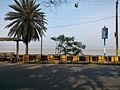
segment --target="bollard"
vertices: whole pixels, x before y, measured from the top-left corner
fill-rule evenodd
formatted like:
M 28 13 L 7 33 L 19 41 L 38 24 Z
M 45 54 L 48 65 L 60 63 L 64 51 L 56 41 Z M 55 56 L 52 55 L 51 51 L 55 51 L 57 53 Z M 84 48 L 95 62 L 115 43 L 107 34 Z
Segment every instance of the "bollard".
M 85 58 L 84 56 L 79 56 L 79 62 L 82 63 L 86 63 Z
M 92 59 L 93 58 L 89 55 L 86 55 L 85 57 L 85 61 L 89 63 L 91 63 Z
M 66 63 L 67 61 L 67 56 L 65 55 L 61 55 L 60 58 L 60 63 Z
M 73 59 L 73 56 L 71 55 L 67 55 L 67 63 L 72 63 Z
M 40 54 L 36 54 L 36 60 L 34 61 L 39 62 L 41 59 L 41 55 Z
M 23 56 L 23 60 L 24 62 L 28 62 L 29 60 L 29 55 L 24 54 Z
M 79 56 L 73 56 L 73 63 L 78 63 L 79 59 Z
M 24 57 L 23 56 L 25 55 L 21 54 L 19 56 L 19 61 L 24 61 Z
M 56 64 L 60 63 L 60 56 L 58 55 L 54 55 L 54 63 Z
M 36 55 L 32 54 L 30 54 L 29 57 L 29 61 L 36 61 Z
M 54 62 L 54 58 L 53 55 L 48 55 L 47 58 L 48 62 L 53 63 Z
M 108 64 L 109 63 L 108 58 L 108 56 L 104 56 L 104 64 Z
M 104 60 L 104 56 L 98 56 L 98 63 L 103 64 Z
M 92 60 L 91 63 L 98 63 L 98 56 L 92 56 Z
M 48 61 L 47 55 L 42 55 L 40 61 L 41 65 L 42 64 L 50 63 Z

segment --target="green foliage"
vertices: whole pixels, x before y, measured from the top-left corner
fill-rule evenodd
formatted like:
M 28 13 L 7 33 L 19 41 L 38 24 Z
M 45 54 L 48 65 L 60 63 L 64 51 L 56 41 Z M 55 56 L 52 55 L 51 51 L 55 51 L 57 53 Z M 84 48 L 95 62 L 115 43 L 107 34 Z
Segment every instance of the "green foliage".
M 41 11 L 41 9 L 39 9 L 40 4 L 36 4 L 36 0 L 13 0 L 16 2 L 13 4 L 8 6 L 14 10 L 13 12 L 8 12 L 6 15 L 5 20 L 8 20 L 12 22 L 5 27 L 6 28 L 10 28 L 10 30 L 8 34 L 9 37 L 13 37 L 12 36 L 17 38 L 21 38 L 26 45 L 27 46 L 29 42 L 33 40 L 34 41 L 38 40 L 39 42 L 40 38 L 40 36 L 41 38 L 43 34 L 44 36 L 44 31 L 45 33 L 47 28 L 43 25 L 46 24 L 45 16 L 44 12 Z
M 58 53 L 56 54 L 66 54 L 64 55 L 71 53 L 77 52 L 78 51 L 82 53 L 82 49 L 85 49 L 86 46 L 82 44 L 82 42 L 75 41 L 75 38 L 73 37 L 65 37 L 64 35 L 60 35 L 57 37 L 51 37 L 51 39 L 59 43 L 57 44 L 56 48 Z
M 79 4 L 81 0 L 40 0 L 40 3 L 44 4 L 45 7 L 49 7 L 53 6 L 57 7 L 63 4 L 65 4 L 68 3 L 66 4 L 70 3 L 74 3 L 74 7 L 77 8 L 79 7 Z

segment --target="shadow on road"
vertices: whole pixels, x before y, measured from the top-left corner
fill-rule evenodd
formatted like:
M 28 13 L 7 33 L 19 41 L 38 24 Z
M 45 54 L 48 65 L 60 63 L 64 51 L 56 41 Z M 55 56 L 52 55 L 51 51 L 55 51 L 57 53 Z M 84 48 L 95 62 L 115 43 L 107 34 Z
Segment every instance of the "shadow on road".
M 67 65 L 63 64 L 56 65 L 48 64 L 43 65 L 29 64 L 9 64 L 3 65 L 5 64 L 1 65 L 0 66 L 0 90 L 119 90 L 120 86 L 120 67 L 118 66 L 114 66 L 96 65 L 87 65 L 71 64 Z

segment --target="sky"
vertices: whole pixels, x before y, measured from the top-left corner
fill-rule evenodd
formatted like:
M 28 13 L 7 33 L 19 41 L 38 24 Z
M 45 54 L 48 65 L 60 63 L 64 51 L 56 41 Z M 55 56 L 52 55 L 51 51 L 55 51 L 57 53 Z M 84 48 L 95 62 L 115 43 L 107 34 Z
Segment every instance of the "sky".
M 52 37 L 56 37 L 59 35 L 63 34 L 66 36 L 74 36 L 76 40 L 81 42 L 87 46 L 86 50 L 93 49 L 103 49 L 103 40 L 101 39 L 102 29 L 104 26 L 105 25 L 108 29 L 108 33 L 109 33 L 107 41 L 107 45 L 106 48 L 111 49 L 115 49 L 115 39 L 114 35 L 115 29 L 115 1 L 117 0 L 68 0 L 71 2 L 65 3 L 57 7 L 54 7 L 53 5 L 50 7 L 45 7 L 43 2 L 40 7 L 44 13 L 45 11 L 47 22 L 47 31 L 45 34 L 43 45 L 44 51 L 45 52 L 53 50 L 55 46 L 55 42 L 49 39 Z M 8 33 L 9 29 L 8 29 L 3 28 L 10 22 L 4 20 L 6 12 L 13 11 L 8 5 L 10 5 L 14 3 L 14 0 L 0 0 L 0 37 L 6 37 Z M 36 53 L 36 51 L 34 51 L 32 52 L 33 49 L 40 49 L 40 42 L 31 42 L 30 45 L 31 51 L 32 53 Z M 16 46 L 14 42 L 3 42 L 5 43 L 1 42 L 1 46 L 5 46 L 6 47 L 8 45 L 12 47 L 12 46 Z M 74 5 L 77 1 L 79 1 L 78 4 L 79 4 L 78 8 L 75 8 Z M 22 49 L 25 48 L 24 44 L 21 43 Z M 42 0 L 37 0 L 37 3 L 40 3 L 41 1 Z M 5 49 L 6 48 L 2 48 L 1 51 L 4 51 Z M 119 23 L 119 27 L 120 29 L 120 25 Z M 119 12 L 120 14 L 120 9 Z

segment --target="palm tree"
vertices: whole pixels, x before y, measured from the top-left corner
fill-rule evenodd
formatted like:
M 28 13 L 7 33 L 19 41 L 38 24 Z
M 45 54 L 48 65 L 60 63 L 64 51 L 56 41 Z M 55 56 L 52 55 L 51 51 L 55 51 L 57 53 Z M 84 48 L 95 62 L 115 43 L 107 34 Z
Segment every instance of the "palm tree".
M 44 17 L 45 17 L 44 11 L 43 13 L 41 10 L 42 9 L 39 9 L 40 4 L 36 4 L 36 0 L 14 0 L 15 2 L 16 3 L 8 6 L 13 9 L 14 9 L 14 12 L 8 12 L 6 15 L 5 20 L 8 20 L 13 21 L 11 23 L 6 26 L 6 28 L 10 28 L 10 30 L 8 34 L 9 37 L 16 37 L 22 39 L 26 46 L 26 54 L 28 54 L 28 45 L 32 40 L 34 41 L 38 40 L 39 42 L 40 38 L 41 37 L 42 37 L 46 31 L 47 27 L 46 29 L 45 24 L 48 24 L 44 21 L 46 21 Z

